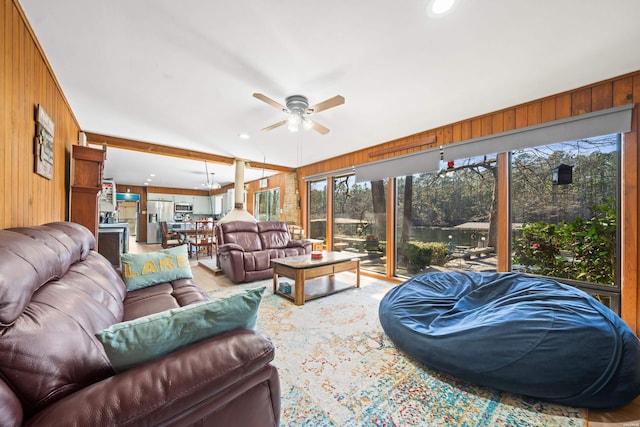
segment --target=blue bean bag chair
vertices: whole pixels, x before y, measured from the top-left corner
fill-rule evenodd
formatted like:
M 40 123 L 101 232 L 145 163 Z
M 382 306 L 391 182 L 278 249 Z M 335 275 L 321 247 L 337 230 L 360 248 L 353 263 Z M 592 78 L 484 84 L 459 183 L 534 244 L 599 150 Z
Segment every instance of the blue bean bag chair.
M 514 273 L 477 273 L 435 272 L 417 276 L 394 288 L 385 295 L 379 307 L 379 318 L 385 332 L 398 347 L 410 356 L 432 368 L 469 382 L 569 406 L 606 409 L 623 406 L 640 394 L 640 341 L 625 323 L 612 311 L 589 295 L 575 288 L 553 280 Z

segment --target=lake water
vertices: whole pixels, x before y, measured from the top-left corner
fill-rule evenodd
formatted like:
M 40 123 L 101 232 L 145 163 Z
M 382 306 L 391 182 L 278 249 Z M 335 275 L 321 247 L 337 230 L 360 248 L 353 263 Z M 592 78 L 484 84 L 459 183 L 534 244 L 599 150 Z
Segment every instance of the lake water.
M 465 246 L 476 247 L 481 239 L 483 237 L 487 238 L 487 230 L 463 230 L 452 228 L 413 227 L 409 231 L 410 240 L 429 242 L 441 242 L 447 244 L 451 242 L 457 246 Z M 400 231 L 398 228 L 397 232 L 399 236 Z
M 411 227 L 409 233 L 409 240 L 427 242 L 441 242 L 448 245 L 451 241 L 455 246 L 466 246 L 473 247 L 480 246 L 481 237 L 487 238 L 487 230 L 476 230 L 460 229 L 448 227 L 444 228 L 428 227 Z M 315 237 L 318 236 L 324 236 L 325 230 L 320 223 L 311 223 L 311 238 L 320 238 L 324 239 L 324 237 Z M 400 227 L 397 230 L 397 236 L 400 236 Z M 355 233 L 345 233 L 345 235 L 355 235 Z

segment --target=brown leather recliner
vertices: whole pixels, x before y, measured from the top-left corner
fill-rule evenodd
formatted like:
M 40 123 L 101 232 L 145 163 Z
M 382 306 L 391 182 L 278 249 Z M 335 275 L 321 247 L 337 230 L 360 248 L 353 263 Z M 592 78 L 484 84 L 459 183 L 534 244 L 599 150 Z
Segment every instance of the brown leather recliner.
M 239 329 L 209 338 L 120 373 L 115 373 L 95 333 L 116 323 L 206 300 L 210 298 L 190 279 L 181 279 L 127 292 L 124 282 L 108 260 L 95 251 L 95 238 L 88 229 L 73 223 L 58 222 L 39 226 L 0 230 L 0 426 L 88 426 L 155 425 L 188 426 L 278 426 L 280 414 L 280 387 L 277 369 L 271 363 L 274 357 L 274 347 L 269 339 L 252 330 Z
M 277 258 L 307 254 L 311 253 L 312 245 L 311 240 L 292 240 L 286 222 L 268 221 L 255 223 L 242 221 L 232 221 L 218 224 L 216 229 L 218 246 L 218 260 L 219 266 L 224 274 L 235 283 L 247 282 L 269 278 L 273 276 L 273 268 L 270 260 Z

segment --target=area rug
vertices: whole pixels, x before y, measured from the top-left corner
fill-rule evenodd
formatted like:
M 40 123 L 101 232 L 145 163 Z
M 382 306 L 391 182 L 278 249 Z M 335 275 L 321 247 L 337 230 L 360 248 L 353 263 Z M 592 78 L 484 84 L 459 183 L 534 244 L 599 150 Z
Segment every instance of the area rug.
M 263 286 L 267 287 L 259 312 L 258 330 L 272 339 L 276 348 L 275 364 L 279 369 L 282 391 L 281 427 L 306 426 L 317 427 L 412 426 L 586 426 L 586 410 L 551 404 L 533 399 L 465 383 L 431 370 L 414 361 L 397 349 L 384 333 L 378 319 L 378 305 L 383 295 L 395 285 L 363 276 L 362 286 L 296 306 L 290 301 L 272 293 L 271 280 L 220 289 L 211 293 L 214 297 L 236 292 L 241 289 Z M 343 280 L 355 281 L 347 272 Z

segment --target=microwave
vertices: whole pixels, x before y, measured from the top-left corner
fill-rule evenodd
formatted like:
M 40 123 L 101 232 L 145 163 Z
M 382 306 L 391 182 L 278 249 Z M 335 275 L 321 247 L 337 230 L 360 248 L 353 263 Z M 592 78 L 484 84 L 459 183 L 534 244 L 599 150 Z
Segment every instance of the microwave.
M 176 203 L 175 206 L 175 212 L 184 213 L 192 213 L 193 209 L 193 208 L 192 204 L 184 203 Z

